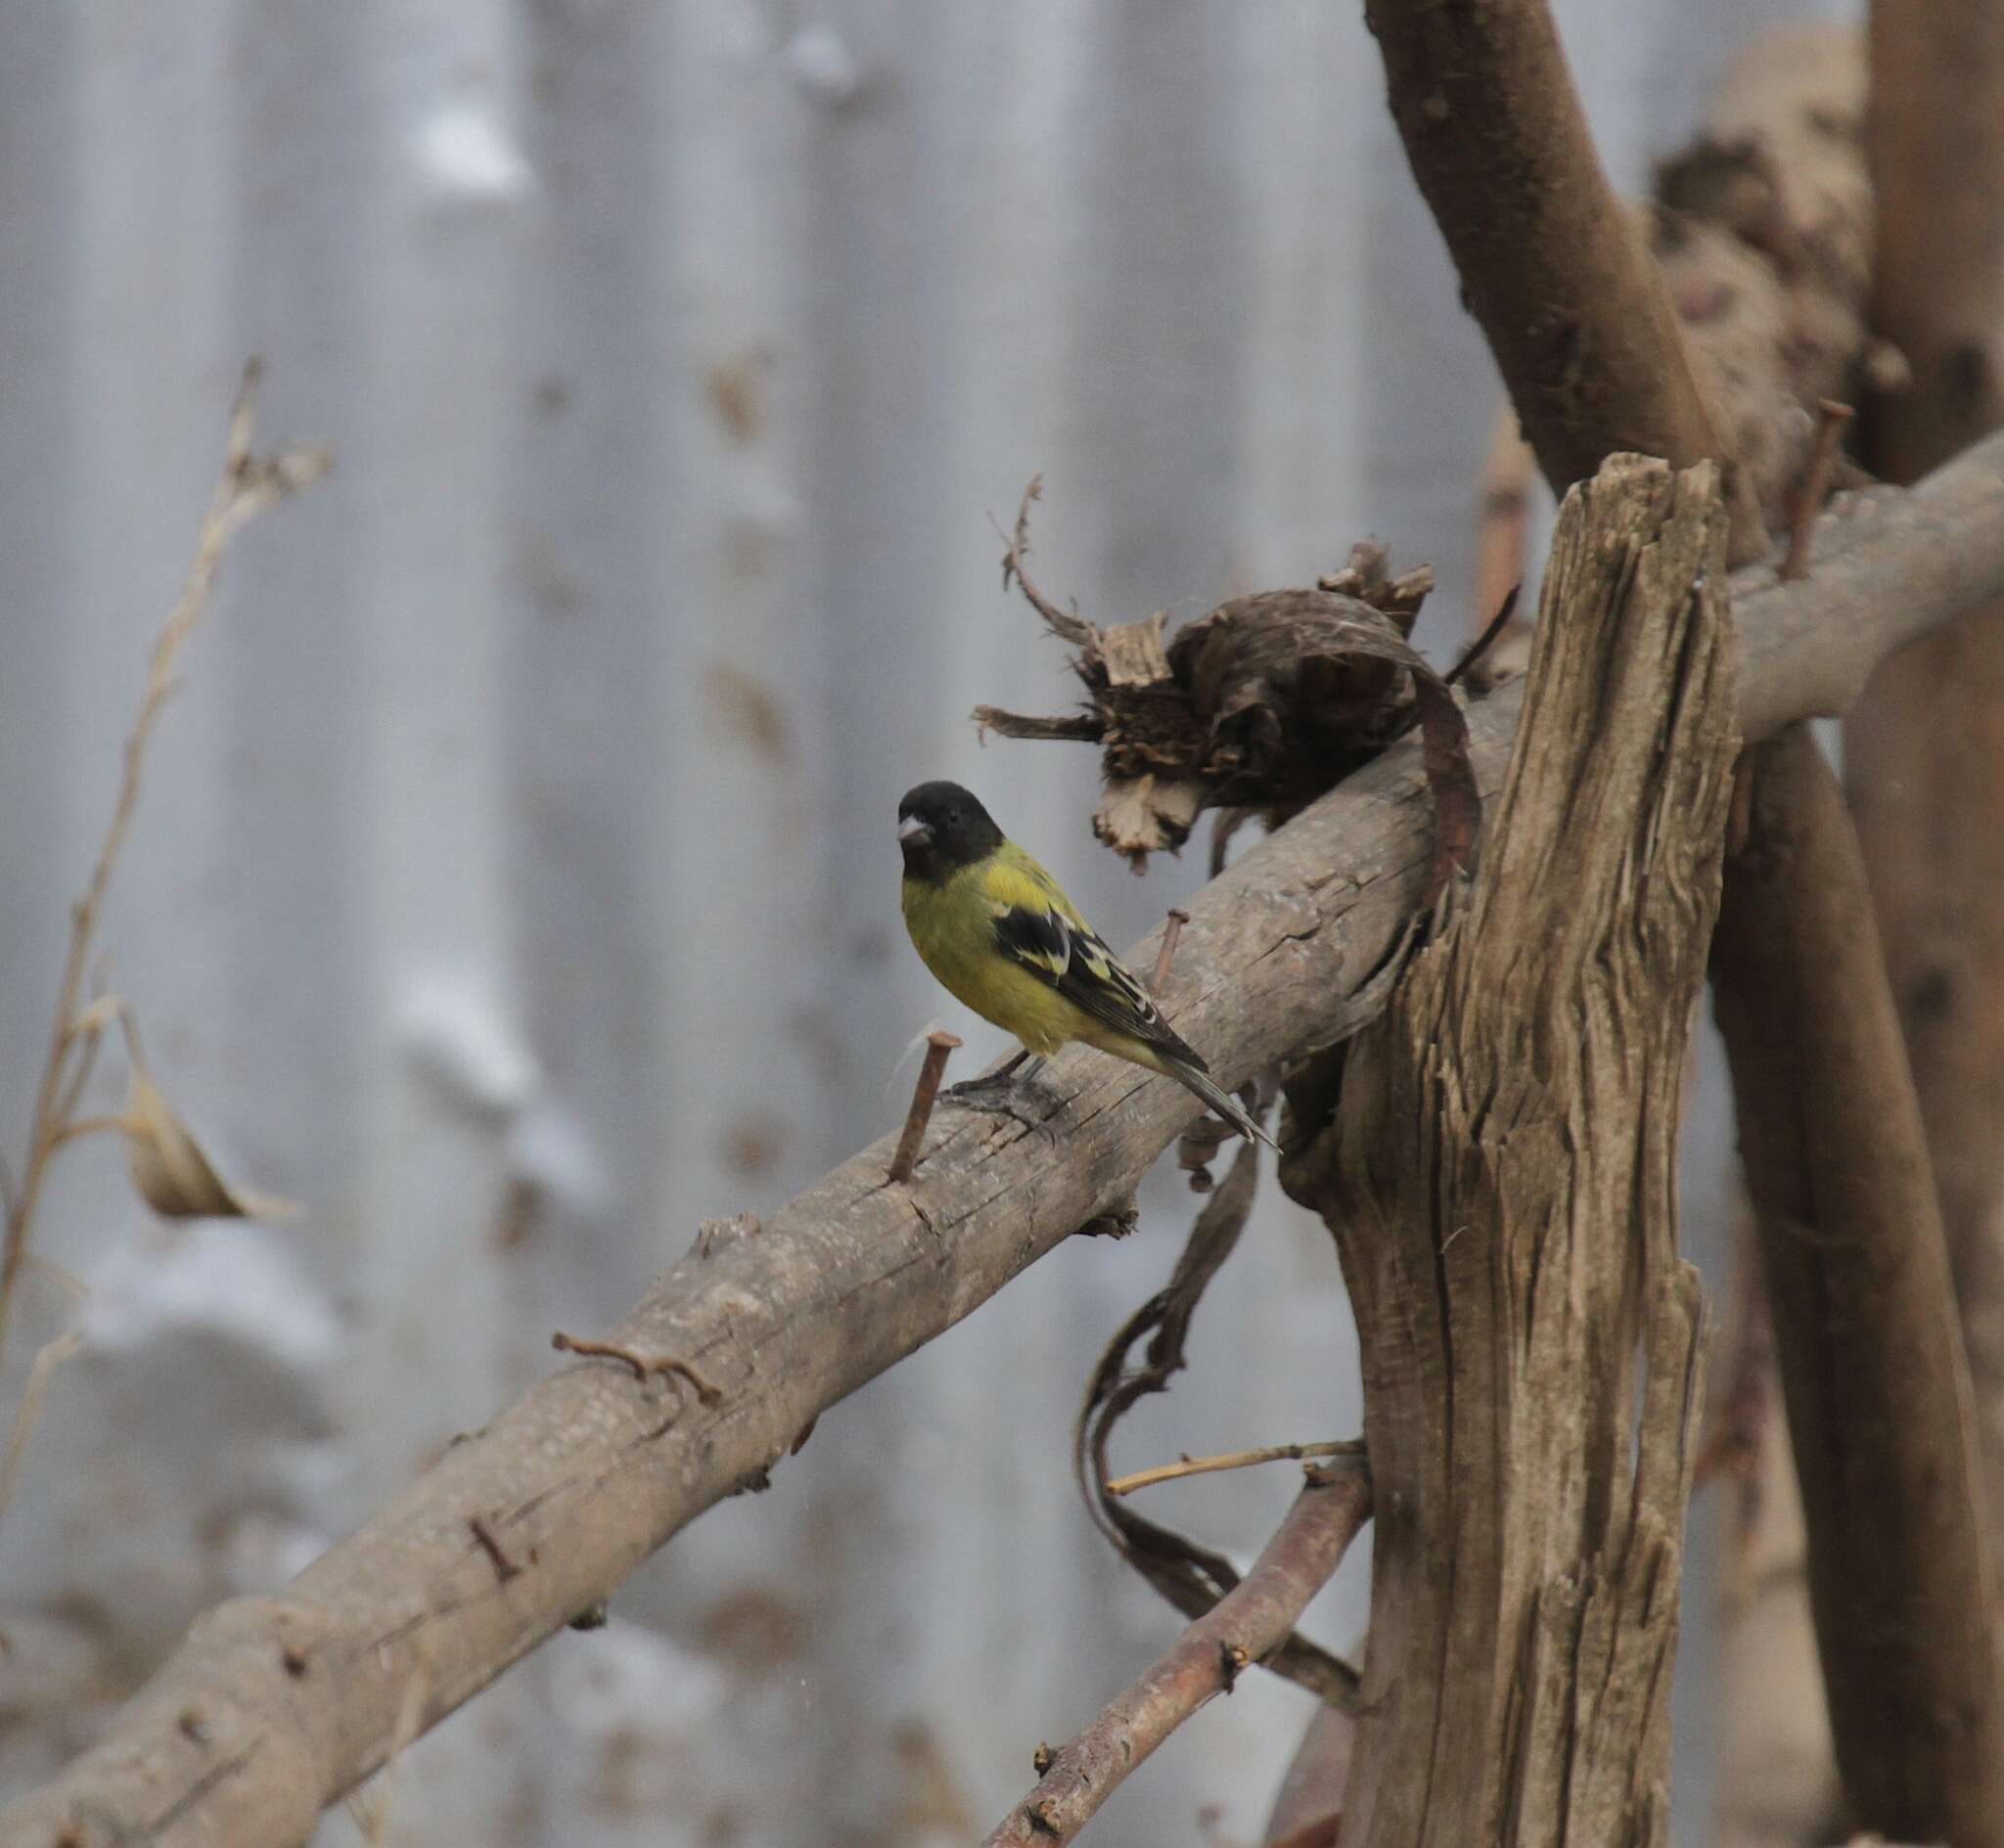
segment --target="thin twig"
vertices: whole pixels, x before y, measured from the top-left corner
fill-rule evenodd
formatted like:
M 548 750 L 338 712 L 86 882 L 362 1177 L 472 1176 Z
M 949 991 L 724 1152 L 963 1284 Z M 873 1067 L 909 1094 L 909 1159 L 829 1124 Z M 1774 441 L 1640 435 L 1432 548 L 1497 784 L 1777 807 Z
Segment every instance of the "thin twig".
M 77 1118 L 73 1117 L 59 1122 L 53 1133 L 58 1145 L 91 1135 L 102 1133 L 131 1133 L 134 1129 L 143 1127 L 135 1117 L 121 1113 Z
M 1831 475 L 1845 428 L 1854 418 L 1852 407 L 1824 398 L 1818 402 L 1818 420 L 1810 454 L 1792 505 L 1789 542 L 1779 577 L 1790 582 L 1806 575 L 1811 542 L 1820 511 L 1829 489 Z
M 1300 1461 L 1313 1458 L 1360 1456 L 1365 1450 L 1361 1440 L 1333 1440 L 1299 1444 L 1287 1444 L 1197 1458 L 1184 1457 L 1175 1464 L 1155 1466 L 1107 1481 L 1104 1485 L 1106 1492 L 1118 1497 L 1166 1481 L 1201 1474 L 1234 1469 L 1282 1461 Z
M 908 1182 L 917 1162 L 919 1152 L 950 1053 L 964 1044 L 958 1037 L 937 1028 L 928 1034 L 928 1048 L 915 1088 L 905 1125 L 886 1178 L 892 1184 Z
M 119 790 L 84 893 L 72 908 L 69 941 L 59 988 L 50 1040 L 31 1119 L 27 1155 L 0 1246 L 0 1344 L 4 1341 L 16 1287 L 53 1157 L 61 1146 L 66 1106 L 74 1102 L 94 1048 L 96 1032 L 77 1012 L 94 936 L 113 873 L 135 815 L 146 753 L 161 707 L 173 688 L 179 657 L 191 632 L 210 602 L 218 570 L 234 535 L 256 514 L 308 485 L 326 472 L 331 460 L 325 449 L 304 449 L 253 456 L 254 398 L 262 368 L 254 361 L 247 366 L 231 415 L 222 471 L 199 534 L 196 552 L 178 600 L 157 637 L 138 711 L 123 745 Z
M 1495 614 L 1443 677 L 1446 686 L 1453 686 L 1479 664 L 1512 622 L 1519 601 L 1522 585 L 1518 584 L 1510 587 L 1501 599 Z
M 1176 948 L 1183 928 L 1189 922 L 1189 914 L 1179 908 L 1171 908 L 1166 915 L 1162 938 L 1152 976 L 1151 985 L 1153 992 L 1159 996 L 1164 991 L 1169 976 Z
M 1359 1465 L 1331 1482 L 1307 1484 L 1245 1579 L 1210 1610 L 1190 1624 L 1174 1644 L 1142 1677 L 1106 1706 L 1091 1724 L 1052 1755 L 1034 1789 L 987 1837 L 983 1848 L 1056 1848 L 1075 1835 L 1123 1779 L 1204 1704 L 1231 1688 L 1241 1667 L 1259 1660 L 1290 1635 L 1297 1618 L 1333 1573 L 1372 1511 L 1369 1473 Z

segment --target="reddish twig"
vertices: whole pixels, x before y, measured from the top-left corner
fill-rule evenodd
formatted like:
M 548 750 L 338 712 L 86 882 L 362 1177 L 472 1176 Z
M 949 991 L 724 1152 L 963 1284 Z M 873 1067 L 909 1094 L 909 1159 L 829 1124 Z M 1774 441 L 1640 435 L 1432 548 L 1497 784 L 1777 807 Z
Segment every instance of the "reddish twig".
M 1164 991 L 1171 969 L 1176 948 L 1182 930 L 1189 921 L 1189 914 L 1178 908 L 1171 908 L 1167 913 L 1161 941 L 1152 976 L 1151 987 L 1155 994 L 1160 995 Z
M 1243 1664 L 1258 1660 L 1287 1638 L 1305 1605 L 1328 1580 L 1371 1513 L 1370 1479 L 1362 1465 L 1353 1465 L 1338 1479 L 1306 1486 L 1246 1578 L 1208 1612 L 1189 1625 L 1167 1652 L 1051 1758 L 1035 1787 L 987 1837 L 983 1848 L 1053 1848 L 1071 1839 L 1127 1775 L 1205 1703 L 1230 1688 Z
M 1779 574 L 1784 581 L 1794 581 L 1806 575 L 1810 546 L 1819 512 L 1828 493 L 1834 466 L 1845 428 L 1855 415 L 1850 407 L 1826 398 L 1818 402 L 1819 417 L 1813 444 L 1792 506 L 1789 544 Z
M 963 1042 L 951 1033 L 936 1029 L 928 1034 L 928 1049 L 914 1091 L 904 1129 L 888 1171 L 888 1180 L 894 1184 L 906 1183 L 912 1175 L 948 1059 Z

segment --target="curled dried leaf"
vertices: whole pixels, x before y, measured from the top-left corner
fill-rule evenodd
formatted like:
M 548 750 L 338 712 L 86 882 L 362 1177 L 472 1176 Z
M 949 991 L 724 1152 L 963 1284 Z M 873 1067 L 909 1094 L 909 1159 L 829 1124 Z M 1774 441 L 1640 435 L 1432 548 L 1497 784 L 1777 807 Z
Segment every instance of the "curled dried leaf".
M 1186 1340 L 1201 1298 L 1239 1241 L 1254 1200 L 1257 1178 L 1257 1146 L 1247 1142 L 1199 1214 L 1168 1283 L 1128 1319 L 1102 1354 L 1074 1427 L 1074 1466 L 1089 1515 L 1124 1560 L 1186 1617 L 1200 1617 L 1240 1582 L 1238 1572 L 1224 1556 L 1137 1511 L 1109 1490 L 1108 1449 L 1116 1424 L 1143 1396 L 1166 1391 L 1173 1376 L 1187 1365 Z M 1299 1635 L 1293 1635 L 1265 1659 L 1266 1667 L 1335 1703 L 1346 1702 L 1356 1694 L 1356 1678 L 1349 1666 Z M 1141 1366 L 1133 1366 L 1135 1348 L 1146 1339 Z
M 131 1081 L 119 1127 L 126 1142 L 128 1171 L 135 1190 L 155 1211 L 167 1218 L 215 1217 L 276 1219 L 296 1215 L 296 1202 L 234 1186 L 226 1182 L 150 1074 L 129 1013 L 120 1014 L 126 1030 Z

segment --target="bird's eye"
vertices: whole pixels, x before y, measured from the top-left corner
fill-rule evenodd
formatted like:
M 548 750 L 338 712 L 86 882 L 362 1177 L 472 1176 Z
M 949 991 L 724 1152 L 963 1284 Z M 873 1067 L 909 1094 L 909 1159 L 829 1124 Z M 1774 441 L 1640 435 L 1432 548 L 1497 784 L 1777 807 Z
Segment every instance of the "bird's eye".
M 954 825 L 958 825 L 961 819 L 960 812 L 956 807 L 948 810 L 947 820 Z

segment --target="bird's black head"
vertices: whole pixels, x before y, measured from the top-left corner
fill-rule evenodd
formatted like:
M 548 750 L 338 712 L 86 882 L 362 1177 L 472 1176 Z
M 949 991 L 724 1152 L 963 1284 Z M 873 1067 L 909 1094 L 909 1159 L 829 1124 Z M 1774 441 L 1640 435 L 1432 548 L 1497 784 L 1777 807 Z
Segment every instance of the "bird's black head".
M 908 878 L 936 881 L 985 857 L 1005 842 L 1003 834 L 979 799 L 964 788 L 951 782 L 937 781 L 920 785 L 907 792 L 899 803 L 897 834 Z

